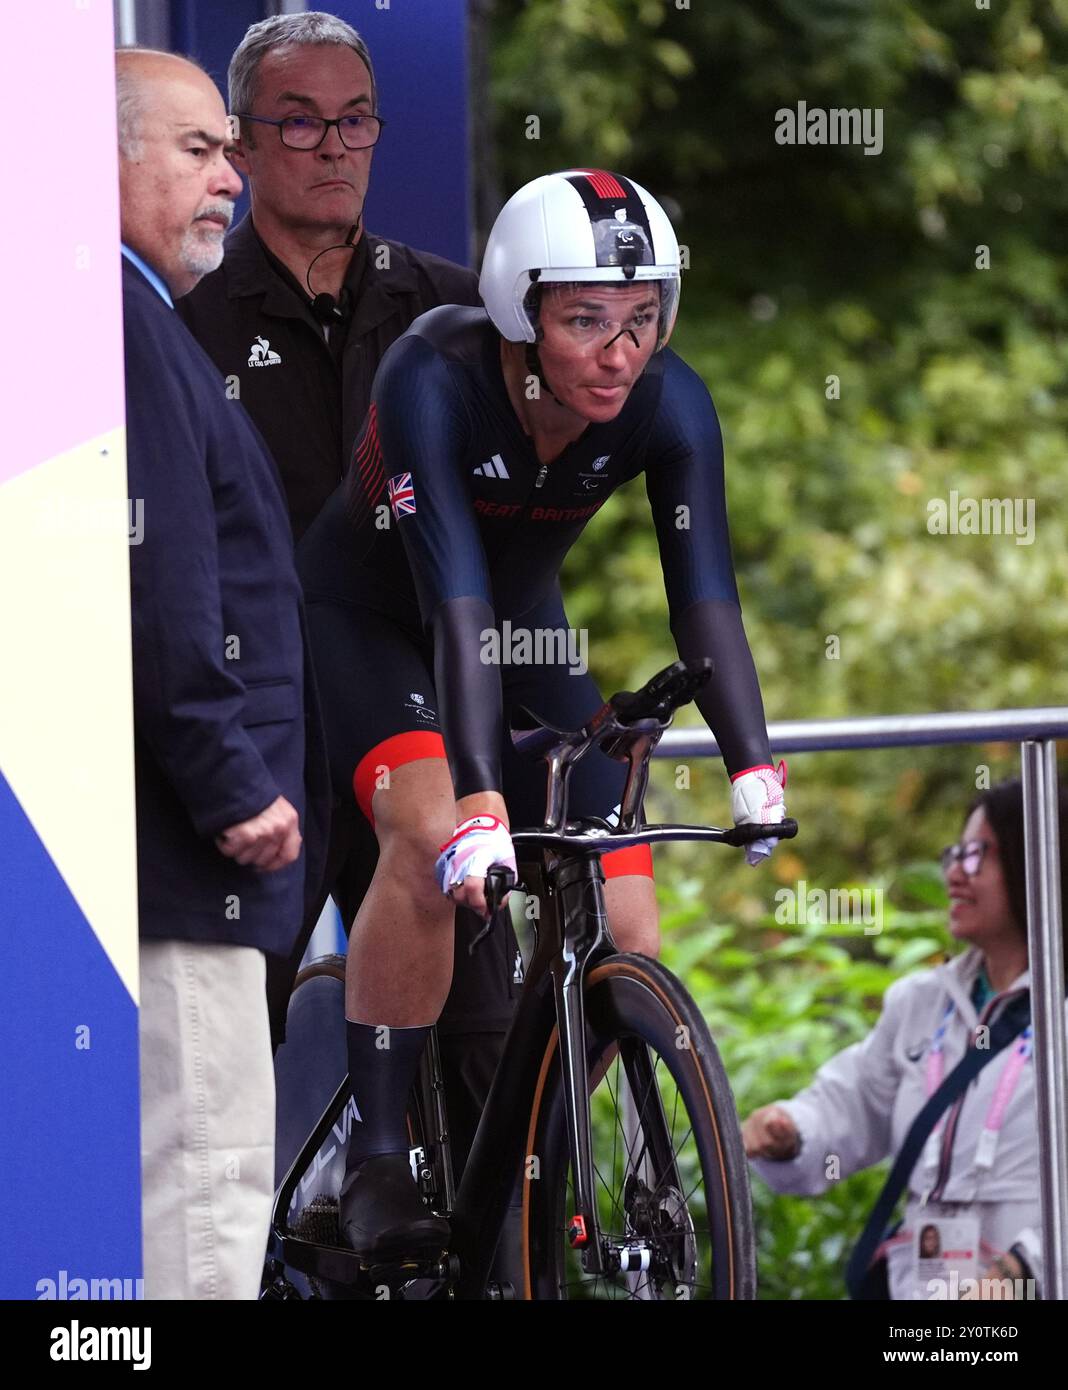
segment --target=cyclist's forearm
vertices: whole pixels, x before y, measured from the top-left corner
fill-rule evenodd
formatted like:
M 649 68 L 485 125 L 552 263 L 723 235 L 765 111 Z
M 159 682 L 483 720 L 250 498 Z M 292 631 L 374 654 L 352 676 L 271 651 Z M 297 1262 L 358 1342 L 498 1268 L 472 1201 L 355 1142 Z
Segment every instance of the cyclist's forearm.
M 770 751 L 762 700 L 756 670 L 743 627 L 740 608 L 730 601 L 711 599 L 693 604 L 672 620 L 672 628 L 680 656 L 684 661 L 710 657 L 716 665 L 712 678 L 696 698 L 698 708 L 716 737 L 728 774 L 771 762 Z
M 447 756 L 458 802 L 477 795 L 499 793 L 502 784 L 500 755 L 503 721 L 501 687 L 499 666 L 481 659 L 485 648 L 481 634 L 495 625 L 493 608 L 482 598 L 465 597 L 447 600 L 435 610 L 432 621 L 436 691 Z

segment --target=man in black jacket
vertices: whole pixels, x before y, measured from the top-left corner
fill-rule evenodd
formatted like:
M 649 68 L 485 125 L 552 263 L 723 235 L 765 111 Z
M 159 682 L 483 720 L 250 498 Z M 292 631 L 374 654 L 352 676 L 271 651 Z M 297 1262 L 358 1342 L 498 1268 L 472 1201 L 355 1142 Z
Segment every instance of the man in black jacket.
M 210 78 L 192 64 L 168 54 L 128 49 L 117 56 L 129 493 L 143 506 L 144 534 L 130 550 L 141 988 L 140 1011 L 144 1265 L 147 1295 L 156 1299 L 257 1298 L 273 1193 L 274 1082 L 265 990 L 265 952 L 287 958 L 300 929 L 309 885 L 319 881 L 328 807 L 326 766 L 284 498 L 264 442 L 242 407 L 227 398 L 217 370 L 174 313 L 173 302 L 218 263 L 240 181 L 227 161 L 225 109 Z
M 251 212 L 227 238 L 224 264 L 183 300 L 178 312 L 226 376 L 231 396 L 241 400 L 266 438 L 283 479 L 295 538 L 299 539 L 340 481 L 368 406 L 375 370 L 385 351 L 422 312 L 443 303 L 480 304 L 475 273 L 441 258 L 370 234 L 363 228 L 363 208 L 374 150 L 381 128 L 370 55 L 358 33 L 337 17 L 314 12 L 280 16 L 252 25 L 229 65 L 230 110 L 241 123 L 231 160 L 250 183 Z
M 362 225 L 373 150 L 381 129 L 371 57 L 359 33 L 333 15 L 311 12 L 277 16 L 252 25 L 231 60 L 228 77 L 231 119 L 241 119 L 232 161 L 249 179 L 252 213 L 227 237 L 224 263 L 180 302 L 179 313 L 226 377 L 228 394 L 242 402 L 268 441 L 285 487 L 294 534 L 299 540 L 341 480 L 369 404 L 375 371 L 386 350 L 422 312 L 443 303 L 481 305 L 475 273 L 441 258 L 371 235 Z M 501 930 L 472 958 L 467 951 L 470 921 L 458 925 L 455 985 L 439 1025 L 449 1090 L 455 1152 L 462 1161 L 513 1005 L 517 971 L 515 937 Z M 335 806 L 323 896 L 332 891 L 349 928 L 373 874 L 378 851 L 371 827 L 349 806 Z M 268 963 L 273 1038 L 281 1042 L 292 982 L 315 921 L 311 915 L 287 965 Z

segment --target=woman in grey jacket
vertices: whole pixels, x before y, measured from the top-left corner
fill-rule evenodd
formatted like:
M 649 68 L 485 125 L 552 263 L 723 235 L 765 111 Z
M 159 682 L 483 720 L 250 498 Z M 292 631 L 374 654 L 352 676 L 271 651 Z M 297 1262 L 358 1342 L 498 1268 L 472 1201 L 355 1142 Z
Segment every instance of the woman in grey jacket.
M 886 992 L 881 1017 L 869 1035 L 823 1064 L 811 1085 L 792 1098 L 759 1108 L 745 1122 L 742 1133 L 755 1170 L 778 1192 L 817 1196 L 835 1182 L 898 1152 L 917 1113 L 963 1056 L 977 1026 L 989 1026 L 1028 983 L 1022 791 L 1018 780 L 981 792 L 969 808 L 960 843 L 948 848 L 941 857 L 950 899 L 949 930 L 970 948 L 940 966 L 897 980 Z M 986 1065 L 959 1101 L 945 1112 L 911 1173 L 904 1222 L 880 1250 L 887 1256 L 890 1296 L 896 1300 L 1040 1294 L 1043 1262 L 1039 1240 L 1038 1145 L 1030 1028 Z M 1060 796 L 1062 894 L 1068 893 L 1068 856 L 1064 851 L 1068 796 Z M 1032 1279 L 1035 1285 L 1004 1283 Z

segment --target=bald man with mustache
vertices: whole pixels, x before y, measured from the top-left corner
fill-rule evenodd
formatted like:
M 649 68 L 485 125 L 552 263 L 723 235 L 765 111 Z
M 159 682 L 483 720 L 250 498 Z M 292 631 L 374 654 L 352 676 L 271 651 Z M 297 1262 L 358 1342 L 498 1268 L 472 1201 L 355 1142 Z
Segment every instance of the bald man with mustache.
M 228 130 L 223 102 L 209 76 L 187 60 L 148 50 L 122 50 L 116 55 L 129 489 L 143 503 L 144 535 L 130 550 L 141 986 L 140 1011 L 143 1231 L 146 1296 L 155 1299 L 255 1299 L 259 1292 L 273 1194 L 274 1080 L 265 987 L 266 954 L 287 958 L 300 929 L 309 885 L 317 885 L 325 842 L 328 782 L 287 511 L 270 454 L 241 404 L 227 399 L 222 376 L 174 312 L 174 302 L 219 265 L 241 180 L 228 163 Z

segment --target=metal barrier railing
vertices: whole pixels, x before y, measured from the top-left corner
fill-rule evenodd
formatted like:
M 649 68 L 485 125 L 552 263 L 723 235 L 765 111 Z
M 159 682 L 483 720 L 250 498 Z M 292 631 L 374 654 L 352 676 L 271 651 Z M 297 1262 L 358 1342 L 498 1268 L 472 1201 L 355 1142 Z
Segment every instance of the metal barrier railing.
M 1065 988 L 1057 798 L 1056 739 L 1068 737 L 1068 708 L 1046 708 L 869 717 L 837 720 L 789 721 L 768 724 L 771 746 L 776 754 L 970 743 L 1020 742 L 1024 814 L 1029 958 L 1039 1145 L 1039 1182 L 1044 1268 L 1043 1291 L 1046 1299 L 1065 1300 L 1068 1283 L 1068 1082 L 1066 1076 Z M 656 757 L 721 756 L 714 737 L 705 729 L 669 729 L 656 750 Z

